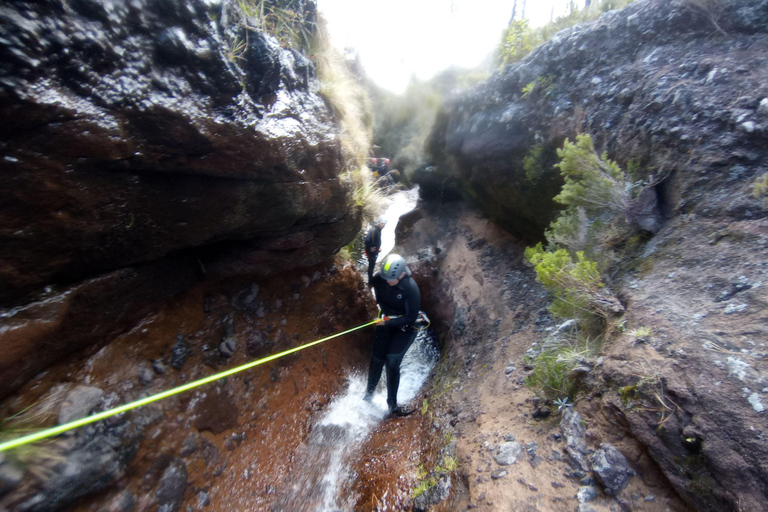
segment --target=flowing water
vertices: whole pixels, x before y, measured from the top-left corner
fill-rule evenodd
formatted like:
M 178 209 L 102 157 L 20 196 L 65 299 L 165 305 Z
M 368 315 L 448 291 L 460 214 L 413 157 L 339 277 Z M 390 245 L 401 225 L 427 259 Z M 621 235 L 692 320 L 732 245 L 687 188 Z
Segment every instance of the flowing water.
M 378 257 L 378 262 L 381 262 L 384 258 L 395 246 L 395 231 L 400 217 L 414 209 L 418 201 L 419 189 L 417 185 L 412 189 L 399 192 L 390 196 L 390 202 L 383 215 L 387 219 L 387 223 L 382 232 L 382 243 L 381 250 Z
M 380 421 L 390 421 L 387 415 L 385 376 L 380 382 L 372 401 L 368 403 L 363 400 L 367 375 L 357 374 L 349 376 L 346 390 L 334 399 L 314 424 L 310 435 L 299 451 L 294 466 L 293 485 L 276 510 L 289 511 L 307 510 L 330 512 L 354 510 L 357 497 L 349 491 L 354 483 L 354 475 L 350 469 L 350 461 L 354 461 L 365 439 Z M 398 398 L 399 403 L 407 404 L 415 398 L 440 356 L 435 341 L 428 330 L 422 330 L 419 334 L 403 360 Z
M 346 390 L 332 401 L 324 412 L 314 423 L 309 437 L 299 451 L 293 483 L 277 510 L 289 511 L 304 510 L 331 512 L 353 510 L 357 497 L 350 491 L 355 477 L 350 468 L 350 461 L 354 460 L 366 438 L 380 421 L 385 420 L 387 413 L 385 375 L 383 375 L 372 401 L 367 403 L 363 399 L 367 378 L 365 374 L 349 375 Z M 439 358 L 436 342 L 430 330 L 421 330 L 402 362 L 398 402 L 406 405 L 415 398 Z M 382 249 L 379 261 L 395 247 L 395 230 L 400 216 L 410 211 L 415 207 L 418 197 L 418 188 L 393 194 L 384 215 L 387 219 L 387 225 L 382 231 Z M 363 259 L 366 269 L 368 263 Z
M 411 211 L 415 208 L 418 201 L 419 189 L 418 184 L 413 189 L 398 192 L 389 196 L 387 206 L 382 215 L 387 219 L 387 224 L 382 230 L 381 236 L 382 244 L 380 252 L 377 261 L 378 266 L 384 258 L 395 247 L 395 231 L 401 216 Z M 368 260 L 362 252 L 362 244 L 359 256 L 357 255 L 356 266 L 363 275 L 367 274 Z M 367 230 L 367 226 L 363 233 Z

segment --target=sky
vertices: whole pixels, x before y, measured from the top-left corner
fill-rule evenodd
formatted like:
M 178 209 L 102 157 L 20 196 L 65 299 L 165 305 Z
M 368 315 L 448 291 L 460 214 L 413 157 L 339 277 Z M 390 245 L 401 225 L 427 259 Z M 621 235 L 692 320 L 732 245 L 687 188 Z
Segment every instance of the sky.
M 499 43 L 502 32 L 510 20 L 513 0 L 317 0 L 318 8 L 327 21 L 333 44 L 341 51 L 348 47 L 356 50 L 369 77 L 380 86 L 396 93 L 402 93 L 413 76 L 421 80 L 429 79 L 439 72 L 452 66 L 471 68 L 481 63 Z M 548 22 L 553 8 L 555 17 L 567 12 L 569 0 L 527 0 L 525 15 L 532 27 L 540 26 Z M 524 1 L 518 0 L 518 18 Z

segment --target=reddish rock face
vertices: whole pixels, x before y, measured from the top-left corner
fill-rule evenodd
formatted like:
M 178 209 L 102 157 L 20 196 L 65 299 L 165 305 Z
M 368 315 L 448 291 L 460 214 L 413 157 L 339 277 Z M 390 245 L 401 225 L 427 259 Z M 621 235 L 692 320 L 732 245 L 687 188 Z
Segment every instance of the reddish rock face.
M 47 511 L 56 508 L 80 512 L 111 508 L 115 497 L 128 493 L 136 502 L 135 510 L 157 509 L 167 488 L 162 482 L 169 467 L 186 468 L 178 499 L 194 508 L 203 489 L 209 497 L 208 511 L 274 510 L 286 496 L 292 496 L 302 452 L 301 447 L 321 413 L 336 394 L 344 391 L 350 374 L 367 370 L 373 327 L 364 328 L 131 411 L 117 428 L 131 432 L 132 436 L 112 438 L 123 455 L 96 478 L 88 476 L 89 482 L 99 482 L 87 493 L 69 486 L 48 486 L 56 492 L 37 494 L 46 481 L 65 470 L 25 476 L 25 483 L 0 497 L 0 510 L 22 510 L 21 503 L 43 498 Z M 0 406 L 1 414 L 47 403 L 55 390 L 85 384 L 103 390 L 105 398 L 98 407 L 112 407 L 183 385 L 216 373 L 365 324 L 375 317 L 375 302 L 353 264 L 331 260 L 318 265 L 253 282 L 241 280 L 199 283 L 162 304 L 137 327 L 111 340 L 100 350 L 91 349 L 52 364 L 47 371 L 35 377 Z M 174 348 L 181 338 L 189 354 L 182 364 L 174 364 Z M 223 338 L 234 339 L 233 352 L 226 358 L 218 348 Z M 72 432 L 79 439 L 93 439 L 87 428 Z
M 15 2 L 0 11 L 5 38 L 0 46 L 0 143 L 4 157 L 0 162 L 0 306 L 9 310 L 0 320 L 0 345 L 12 348 L 0 357 L 0 395 L 5 394 L 58 357 L 125 329 L 151 308 L 202 277 L 241 274 L 264 276 L 325 260 L 352 239 L 360 227 L 360 214 L 352 205 L 350 189 L 338 176 L 345 165 L 334 120 L 320 95 L 312 63 L 297 52 L 282 49 L 274 38 L 253 31 L 246 35 L 234 20 L 234 6 L 227 2 L 214 8 L 203 2 L 161 2 L 101 3 L 89 2 Z M 227 58 L 232 41 L 249 41 L 241 58 Z

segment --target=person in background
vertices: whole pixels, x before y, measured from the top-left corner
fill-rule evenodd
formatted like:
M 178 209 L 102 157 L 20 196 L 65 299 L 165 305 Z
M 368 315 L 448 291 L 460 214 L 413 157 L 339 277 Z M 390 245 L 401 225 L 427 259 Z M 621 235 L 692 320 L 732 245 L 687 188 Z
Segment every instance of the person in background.
M 372 280 L 375 295 L 383 316 L 379 319 L 374 332 L 373 350 L 364 400 L 370 401 L 381 376 L 383 367 L 386 366 L 387 378 L 387 403 L 390 413 L 401 416 L 409 413 L 397 405 L 397 394 L 400 378 L 400 367 L 403 357 L 416 337 L 417 331 L 415 327 L 420 308 L 420 292 L 403 257 L 396 254 L 389 254 L 382 263 L 380 272 L 375 274 Z
M 368 283 L 371 284 L 374 269 L 381 247 L 381 230 L 385 227 L 387 222 L 385 217 L 383 215 L 378 217 L 377 221 L 371 227 L 366 234 L 364 241 L 365 249 L 365 253 L 368 260 Z

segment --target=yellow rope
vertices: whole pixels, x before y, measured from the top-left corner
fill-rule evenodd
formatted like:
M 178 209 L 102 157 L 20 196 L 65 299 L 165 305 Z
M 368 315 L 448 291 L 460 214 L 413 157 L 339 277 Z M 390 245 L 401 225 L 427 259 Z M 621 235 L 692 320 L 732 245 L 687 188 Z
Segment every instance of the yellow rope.
M 341 336 L 377 323 L 378 319 L 362 325 L 261 359 L 233 368 L 139 400 L 71 422 L 14 439 L 0 444 L 0 452 L 14 448 L 63 433 L 74 429 L 160 400 L 251 368 L 263 364 Z

